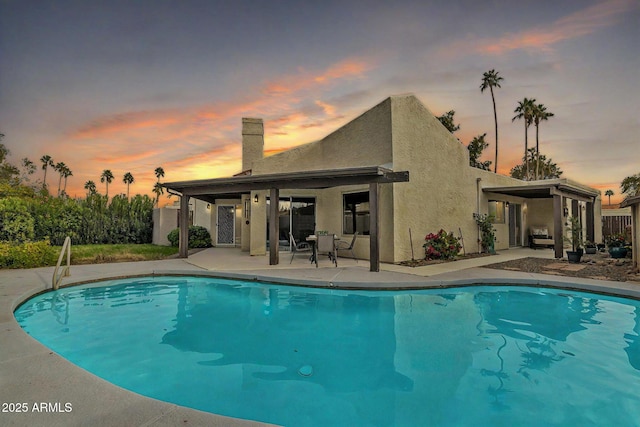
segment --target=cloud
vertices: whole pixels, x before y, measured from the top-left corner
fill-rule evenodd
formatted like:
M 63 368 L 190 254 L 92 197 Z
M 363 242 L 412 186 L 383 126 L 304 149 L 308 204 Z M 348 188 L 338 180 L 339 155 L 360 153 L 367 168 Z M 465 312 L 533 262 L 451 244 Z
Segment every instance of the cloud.
M 497 38 L 478 39 L 473 35 L 446 47 L 441 53 L 453 52 L 457 54 L 473 52 L 484 54 L 501 55 L 516 50 L 522 50 L 552 52 L 554 45 L 560 42 L 594 33 L 602 28 L 612 26 L 626 13 L 638 7 L 639 3 L 635 0 L 608 0 L 571 14 L 552 23 L 516 33 L 509 33 Z

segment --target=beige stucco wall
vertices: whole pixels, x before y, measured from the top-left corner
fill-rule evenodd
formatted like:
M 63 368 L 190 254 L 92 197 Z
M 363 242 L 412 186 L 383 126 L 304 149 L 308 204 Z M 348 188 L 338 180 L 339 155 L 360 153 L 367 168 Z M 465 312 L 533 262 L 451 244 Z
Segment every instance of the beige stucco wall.
M 152 243 L 156 245 L 166 246 L 170 246 L 170 242 L 168 241 L 167 236 L 173 229 L 177 228 L 177 209 L 173 207 L 164 207 L 162 208 L 154 208 L 153 213 L 153 228 Z
M 393 184 L 394 222 L 396 232 L 393 238 L 394 245 L 394 262 L 411 259 L 411 246 L 408 236 L 411 227 L 416 258 L 424 254 L 422 247 L 425 235 L 443 229 L 457 236 L 462 235 L 467 253 L 479 251 L 478 238 L 478 228 L 473 217 L 479 203 L 481 213 L 487 213 L 489 199 L 513 202 L 522 202 L 520 198 L 499 195 L 490 197 L 482 192 L 482 188 L 522 184 L 519 180 L 470 167 L 467 148 L 438 121 L 432 113 L 413 96 L 393 96 L 392 101 L 393 143 L 393 170 L 410 170 L 410 182 Z M 496 224 L 496 249 L 508 249 L 508 221 L 503 224 Z

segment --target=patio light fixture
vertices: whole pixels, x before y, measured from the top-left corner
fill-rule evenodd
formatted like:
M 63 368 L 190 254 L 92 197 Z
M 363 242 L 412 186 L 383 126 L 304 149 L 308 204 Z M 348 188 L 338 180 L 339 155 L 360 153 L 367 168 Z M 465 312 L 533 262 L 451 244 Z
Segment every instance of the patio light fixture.
M 258 203 L 259 199 L 259 198 L 258 194 L 255 194 L 254 197 L 254 203 Z

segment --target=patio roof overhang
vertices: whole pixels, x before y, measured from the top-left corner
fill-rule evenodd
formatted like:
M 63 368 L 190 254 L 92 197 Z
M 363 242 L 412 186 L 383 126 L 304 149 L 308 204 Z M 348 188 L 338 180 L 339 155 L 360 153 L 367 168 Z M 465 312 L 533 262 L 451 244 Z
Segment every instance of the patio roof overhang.
M 381 166 L 369 166 L 365 167 L 334 169 L 255 175 L 248 175 L 223 178 L 162 183 L 162 186 L 172 191 L 212 203 L 217 199 L 228 198 L 236 198 L 243 194 L 247 194 L 252 191 L 276 189 L 321 189 L 347 185 L 381 183 L 405 182 L 409 181 L 409 171 L 396 172 Z
M 190 197 L 213 203 L 218 199 L 227 198 L 237 198 L 252 191 L 269 190 L 271 200 L 278 200 L 280 189 L 322 189 L 340 186 L 369 184 L 370 220 L 370 271 L 379 271 L 379 184 L 409 182 L 409 171 L 397 172 L 379 165 L 353 168 L 332 169 L 257 175 L 246 175 L 224 178 L 164 183 L 160 184 L 169 191 L 182 195 L 180 202 L 180 219 L 179 257 L 186 258 L 188 254 L 188 233 L 183 233 L 188 227 L 189 220 L 188 211 L 188 201 Z M 270 265 L 278 264 L 279 235 L 278 204 L 272 203 L 269 210 Z
M 488 192 L 531 199 L 548 198 L 553 198 L 554 194 L 585 202 L 594 202 L 600 193 L 596 190 L 577 185 L 566 180 L 553 180 L 549 182 L 528 183 L 523 185 L 495 187 L 489 187 L 483 188 L 483 192 Z
M 594 218 L 594 205 L 597 198 L 600 194 L 599 191 L 583 186 L 565 179 L 554 179 L 554 180 L 531 182 L 522 185 L 495 187 L 488 187 L 481 189 L 486 193 L 500 194 L 528 199 L 532 199 L 553 198 L 554 237 L 554 249 L 556 258 L 562 258 L 563 254 L 563 217 L 564 213 L 563 198 L 569 198 L 576 201 L 572 208 L 577 211 L 577 201 L 581 201 L 587 204 L 586 216 L 587 240 L 593 240 L 595 223 Z M 574 211 L 572 215 L 578 214 Z

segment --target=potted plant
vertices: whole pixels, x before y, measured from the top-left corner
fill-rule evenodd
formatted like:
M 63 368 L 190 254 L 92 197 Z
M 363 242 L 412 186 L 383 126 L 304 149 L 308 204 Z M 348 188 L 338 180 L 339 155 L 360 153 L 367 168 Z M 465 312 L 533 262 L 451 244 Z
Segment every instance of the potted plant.
M 588 254 L 596 254 L 596 244 L 590 241 L 586 241 L 585 244 L 585 253 Z
M 572 247 L 572 251 L 566 251 L 568 260 L 571 263 L 579 263 L 583 254 L 583 250 L 582 247 L 583 243 L 582 236 L 582 227 L 579 218 L 576 216 L 570 218 L 569 229 L 570 233 L 570 237 L 566 239 L 570 242 Z
M 607 244 L 609 253 L 612 258 L 625 258 L 627 254 L 627 249 L 625 246 L 625 235 L 621 233 L 615 234 L 609 237 Z
M 491 254 L 495 254 L 495 230 L 493 226 L 493 215 L 483 214 L 474 214 L 474 218 L 479 228 L 481 233 L 481 237 L 480 241 L 483 252 L 486 252 Z

